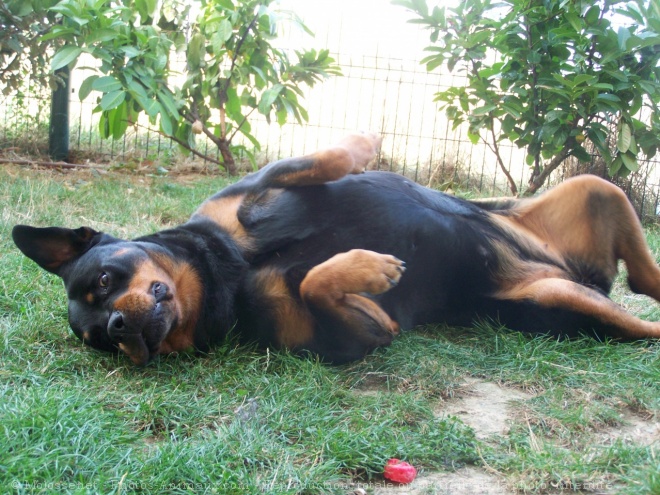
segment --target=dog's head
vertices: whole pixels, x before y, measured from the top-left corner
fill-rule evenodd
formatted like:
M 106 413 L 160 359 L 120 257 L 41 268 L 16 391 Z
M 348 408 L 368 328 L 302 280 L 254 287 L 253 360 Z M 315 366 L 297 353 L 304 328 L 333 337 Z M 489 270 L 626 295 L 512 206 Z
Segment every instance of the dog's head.
M 46 270 L 63 278 L 67 293 L 69 323 L 75 334 L 85 343 L 95 348 L 109 351 L 122 350 L 136 365 L 144 365 L 158 353 L 176 351 L 192 347 L 194 332 L 203 290 L 199 276 L 189 263 L 177 260 L 164 248 L 154 243 L 138 241 L 124 241 L 86 227 L 70 229 L 56 227 L 40 228 L 18 225 L 12 231 L 13 241 L 22 252 Z

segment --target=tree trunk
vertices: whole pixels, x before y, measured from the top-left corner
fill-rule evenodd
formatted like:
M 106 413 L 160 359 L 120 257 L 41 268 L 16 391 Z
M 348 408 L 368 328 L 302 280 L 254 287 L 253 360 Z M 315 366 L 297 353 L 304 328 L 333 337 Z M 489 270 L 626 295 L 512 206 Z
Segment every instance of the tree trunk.
M 217 142 L 223 161 L 223 165 L 228 174 L 232 176 L 237 174 L 237 170 L 234 158 L 229 146 L 230 142 L 225 139 L 221 139 Z
M 530 196 L 537 192 L 543 185 L 551 173 L 569 156 L 570 150 L 566 147 L 550 161 L 539 173 L 534 175 L 530 178 L 529 187 L 524 191 L 523 196 Z

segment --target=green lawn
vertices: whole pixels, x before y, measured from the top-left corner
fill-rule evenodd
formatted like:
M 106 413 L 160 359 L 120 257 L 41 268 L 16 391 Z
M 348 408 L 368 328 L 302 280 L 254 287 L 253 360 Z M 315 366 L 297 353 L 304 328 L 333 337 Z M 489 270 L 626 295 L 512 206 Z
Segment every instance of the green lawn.
M 166 356 L 139 370 L 123 357 L 104 354 L 82 346 L 68 328 L 65 296 L 60 279 L 43 272 L 16 250 L 9 234 L 13 224 L 88 226 L 120 236 L 136 236 L 185 221 L 197 204 L 226 183 L 220 178 L 175 179 L 24 170 L 9 167 L 0 172 L 0 487 L 11 493 L 353 493 L 352 481 L 375 494 L 383 483 L 382 468 L 389 457 L 403 458 L 418 467 L 420 479 L 472 465 L 512 491 L 557 493 L 587 488 L 598 493 L 660 493 L 660 465 L 652 443 L 617 434 L 635 421 L 652 428 L 660 410 L 660 347 L 654 343 L 618 344 L 582 340 L 559 342 L 542 338 L 534 339 L 483 324 L 471 329 L 428 327 L 408 332 L 387 347 L 350 366 L 334 367 L 272 349 L 267 352 L 239 346 L 231 339 L 205 356 Z M 525 398 L 513 403 L 508 431 L 483 438 L 458 418 L 437 413 L 443 406 L 466 395 L 465 380 L 474 378 L 527 392 Z M 617 288 L 616 298 L 646 318 L 659 319 L 658 305 Z M 660 250 L 660 233 L 648 233 L 653 250 Z

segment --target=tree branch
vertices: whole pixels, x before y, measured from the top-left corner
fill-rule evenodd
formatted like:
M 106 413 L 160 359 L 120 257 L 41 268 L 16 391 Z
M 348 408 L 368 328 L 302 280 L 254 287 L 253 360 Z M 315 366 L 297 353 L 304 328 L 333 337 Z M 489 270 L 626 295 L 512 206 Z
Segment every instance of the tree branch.
M 236 61 L 243 43 L 244 43 L 250 30 L 253 28 L 260 14 L 256 13 L 252 20 L 245 30 L 241 38 L 235 47 L 230 67 L 229 74 L 233 74 L 236 63 Z M 221 94 L 226 94 L 230 84 L 231 76 L 225 80 L 224 87 L 221 88 Z
M 530 186 L 525 191 L 523 195 L 526 196 L 530 196 L 536 192 L 544 183 L 549 176 L 570 154 L 570 148 L 566 145 L 560 153 L 555 156 L 543 169 L 537 176 L 530 181 Z
M 497 138 L 492 121 L 490 126 L 491 136 L 493 140 L 493 145 L 488 143 L 484 138 L 484 140 L 489 148 L 493 151 L 496 157 L 499 166 L 502 171 L 506 177 L 508 181 L 510 189 L 513 195 L 518 195 L 518 190 L 515 181 L 509 172 L 506 168 L 499 151 L 499 148 L 497 144 Z
M 178 137 L 168 135 L 164 133 L 138 123 L 132 123 L 137 126 L 141 127 L 150 131 L 154 131 L 163 136 L 174 141 L 189 151 L 193 154 L 205 160 L 225 168 L 223 163 L 200 152 L 192 148 L 184 141 L 177 138 Z
M 539 96 L 538 81 L 538 75 L 537 66 L 534 62 L 530 68 L 532 79 L 531 83 L 532 87 L 532 95 L 531 102 L 533 110 L 532 114 L 535 120 L 532 124 L 536 127 L 538 127 L 538 118 L 539 114 L 538 107 Z M 540 151 L 537 151 L 536 155 L 534 158 L 534 166 L 530 180 L 530 184 L 540 172 Z M 532 52 L 533 48 L 531 27 L 529 21 L 526 17 L 525 20 L 528 52 Z
M 249 116 L 254 112 L 255 108 L 251 108 L 249 112 L 245 115 L 240 123 L 236 128 L 232 134 L 227 140 L 231 142 L 239 131 L 243 124 L 247 121 Z

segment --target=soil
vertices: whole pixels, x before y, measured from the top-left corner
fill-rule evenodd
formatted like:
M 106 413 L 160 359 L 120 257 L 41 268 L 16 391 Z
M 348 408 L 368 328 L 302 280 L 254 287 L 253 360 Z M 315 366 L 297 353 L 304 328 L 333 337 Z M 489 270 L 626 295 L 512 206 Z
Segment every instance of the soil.
M 495 436 L 506 435 L 512 423 L 520 412 L 516 404 L 529 399 L 534 395 L 521 390 L 474 378 L 468 378 L 462 387 L 455 391 L 455 397 L 438 403 L 435 413 L 438 417 L 454 416 L 473 429 L 478 439 L 488 442 Z M 412 483 L 405 485 L 389 484 L 385 481 L 380 484 L 374 483 L 364 487 L 365 492 L 356 491 L 348 493 L 378 495 L 505 495 L 520 493 L 504 480 L 504 476 L 488 466 L 468 466 L 452 472 L 421 472 Z M 631 411 L 624 411 L 621 416 L 620 425 L 602 430 L 598 435 L 598 444 L 605 445 L 618 441 L 646 446 L 653 444 L 660 444 L 660 423 L 642 418 Z M 371 393 L 362 383 L 359 393 Z M 606 495 L 608 491 L 590 492 Z
M 532 395 L 516 389 L 501 386 L 495 383 L 472 379 L 466 379 L 463 393 L 459 393 L 457 399 L 439 404 L 435 414 L 439 416 L 456 416 L 464 423 L 474 429 L 477 438 L 484 440 L 493 435 L 507 435 L 512 416 L 512 409 L 517 401 L 529 399 Z

